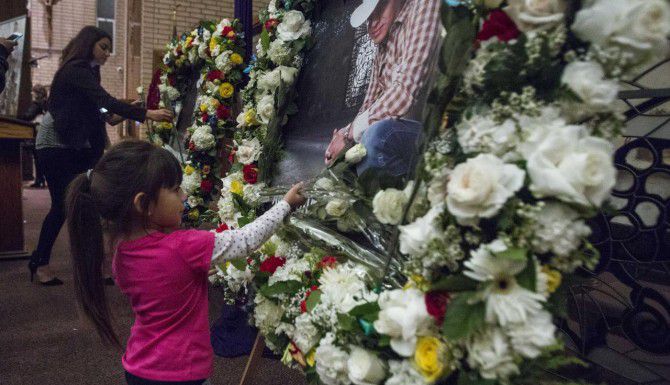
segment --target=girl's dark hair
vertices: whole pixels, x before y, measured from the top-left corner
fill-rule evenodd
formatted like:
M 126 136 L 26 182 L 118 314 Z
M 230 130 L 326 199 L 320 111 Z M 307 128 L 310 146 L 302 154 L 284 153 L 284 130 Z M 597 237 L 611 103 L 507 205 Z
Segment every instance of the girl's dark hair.
M 182 173 L 180 164 L 172 154 L 147 142 L 136 140 L 127 140 L 113 146 L 101 159 L 90 172 L 78 175 L 69 186 L 66 200 L 67 218 L 73 262 L 74 284 L 77 298 L 86 316 L 93 324 L 104 341 L 109 342 L 117 347 L 121 346 L 112 324 L 103 284 L 102 267 L 104 259 L 103 228 L 109 233 L 111 246 L 122 236 L 129 233 L 131 225 L 138 215 L 146 221 L 146 213 L 150 203 L 156 201 L 161 188 L 173 188 L 181 183 Z M 140 193 L 144 193 L 146 198 L 141 201 L 142 213 L 137 213 L 133 202 L 135 196 Z
M 59 68 L 61 68 L 68 63 L 75 60 L 82 60 L 89 61 L 93 60 L 93 50 L 96 43 L 103 38 L 108 38 L 111 42 L 112 38 L 106 31 L 94 26 L 85 26 L 80 31 L 66 46 L 63 50 L 60 60 Z

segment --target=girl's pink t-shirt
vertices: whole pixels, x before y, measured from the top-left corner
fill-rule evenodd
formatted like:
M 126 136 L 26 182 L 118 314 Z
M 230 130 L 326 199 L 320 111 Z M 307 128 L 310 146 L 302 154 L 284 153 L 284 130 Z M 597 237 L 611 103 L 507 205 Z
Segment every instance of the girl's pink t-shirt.
M 129 297 L 135 318 L 122 362 L 125 369 L 133 375 L 151 380 L 166 381 L 185 381 L 205 379 L 212 375 L 213 352 L 210 340 L 208 317 L 208 274 L 214 246 L 214 233 L 196 230 L 180 230 L 168 234 L 154 233 L 138 239 L 120 243 L 113 260 L 113 272 L 117 284 L 123 293 Z

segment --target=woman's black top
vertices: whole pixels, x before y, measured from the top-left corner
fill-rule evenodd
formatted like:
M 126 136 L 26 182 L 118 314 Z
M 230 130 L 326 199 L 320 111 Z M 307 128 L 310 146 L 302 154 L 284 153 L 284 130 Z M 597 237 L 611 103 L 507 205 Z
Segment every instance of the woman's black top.
M 100 67 L 91 65 L 89 61 L 75 60 L 64 65 L 58 70 L 52 82 L 48 104 L 48 108 L 54 119 L 54 128 L 63 142 L 68 145 L 77 148 L 83 147 L 88 139 L 88 141 L 94 154 L 102 154 L 105 146 L 106 134 L 104 115 L 99 111 L 103 107 L 112 113 L 138 121 L 145 121 L 146 109 L 121 102 L 105 91 L 100 84 Z

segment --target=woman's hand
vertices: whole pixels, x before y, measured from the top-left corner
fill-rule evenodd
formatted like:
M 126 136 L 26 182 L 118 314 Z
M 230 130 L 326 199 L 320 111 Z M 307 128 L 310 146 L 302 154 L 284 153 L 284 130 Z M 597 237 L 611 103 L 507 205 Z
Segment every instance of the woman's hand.
M 330 165 L 346 147 L 347 143 L 347 138 L 343 130 L 339 130 L 335 129 L 333 132 L 333 136 L 329 145 L 325 152 L 324 161 L 326 165 Z
M 174 116 L 174 115 L 170 110 L 164 109 L 160 109 L 158 110 L 147 110 L 146 117 L 151 120 L 159 122 L 167 122 L 172 120 Z
M 303 190 L 304 186 L 303 182 L 301 182 L 292 186 L 292 187 L 286 194 L 283 199 L 290 205 L 292 209 L 296 209 L 305 203 L 306 198 L 303 194 Z

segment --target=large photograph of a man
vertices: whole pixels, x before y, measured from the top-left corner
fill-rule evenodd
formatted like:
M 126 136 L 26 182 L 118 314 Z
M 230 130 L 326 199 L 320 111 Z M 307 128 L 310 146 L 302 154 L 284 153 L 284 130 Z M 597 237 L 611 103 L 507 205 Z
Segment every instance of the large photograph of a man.
M 369 83 L 364 101 L 355 118 L 346 126 L 335 130 L 324 155 L 325 164 L 329 164 L 352 143 L 363 143 L 368 155 L 356 166 L 359 175 L 368 170 L 377 169 L 393 176 L 407 176 L 413 169 L 418 157 L 417 147 L 422 139 L 421 117 L 428 93 L 437 57 L 436 53 L 440 35 L 439 11 L 441 0 L 364 0 L 350 15 L 350 24 L 354 29 L 366 24 L 369 37 L 377 48 Z

